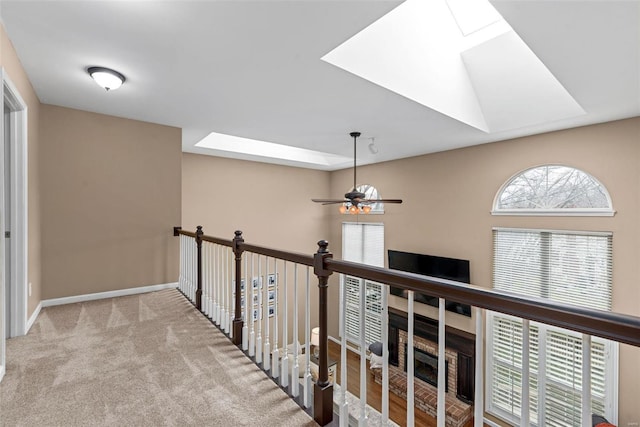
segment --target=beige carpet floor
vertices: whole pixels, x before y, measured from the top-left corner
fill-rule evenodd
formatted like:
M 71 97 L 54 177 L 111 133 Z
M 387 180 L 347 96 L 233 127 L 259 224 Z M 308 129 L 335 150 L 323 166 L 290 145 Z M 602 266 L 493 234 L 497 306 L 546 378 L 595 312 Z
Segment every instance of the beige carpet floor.
M 312 426 L 317 424 L 214 326 L 193 308 L 176 289 L 152 293 L 52 307 L 43 309 L 28 335 L 7 341 L 7 372 L 0 386 L 0 426 L 178 426 L 191 425 L 214 426 Z

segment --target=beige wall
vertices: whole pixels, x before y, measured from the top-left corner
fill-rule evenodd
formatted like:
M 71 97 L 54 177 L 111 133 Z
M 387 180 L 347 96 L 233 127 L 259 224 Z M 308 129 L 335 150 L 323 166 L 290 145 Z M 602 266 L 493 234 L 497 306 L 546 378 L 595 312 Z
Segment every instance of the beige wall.
M 329 193 L 329 172 L 184 153 L 183 158 L 182 214 L 184 230 L 195 231 L 196 225 L 202 225 L 205 234 L 228 239 L 233 238 L 233 231 L 239 229 L 243 231 L 245 240 L 249 243 L 309 254 L 317 250 L 316 241 L 327 238 L 327 221 L 325 209 L 310 201 L 312 197 L 327 197 Z
M 471 260 L 471 283 L 491 288 L 492 227 L 514 227 L 612 231 L 614 235 L 614 270 L 613 303 L 614 311 L 640 316 L 639 258 L 640 254 L 640 118 L 626 120 L 539 135 L 368 166 L 359 169 L 359 182 L 372 184 L 380 190 L 382 197 L 404 198 L 403 205 L 388 205 L 383 216 L 360 217 L 364 221 L 385 222 L 385 246 L 389 248 Z M 586 171 L 601 181 L 609 190 L 617 214 L 613 217 L 514 217 L 494 216 L 490 214 L 494 197 L 501 185 L 517 172 L 535 166 L 549 163 L 564 164 Z M 620 346 L 620 425 L 640 419 L 640 409 L 636 403 L 640 392 L 640 349 Z M 341 250 L 341 222 L 352 218 L 331 213 L 330 232 L 333 252 L 339 258 Z M 332 174 L 331 194 L 341 194 L 351 186 L 351 171 L 343 170 Z M 473 332 L 473 319 L 447 312 L 447 324 Z M 437 318 L 437 309 L 416 303 L 416 312 Z M 406 310 L 406 300 L 391 296 L 390 305 Z M 332 289 L 333 306 L 337 306 L 338 294 L 336 285 Z M 331 334 L 337 334 L 337 321 L 333 321 Z
M 328 230 L 325 209 L 312 202 L 311 197 L 329 197 L 329 173 L 320 171 L 192 154 L 183 154 L 183 229 L 195 232 L 196 225 L 202 225 L 205 234 L 232 240 L 234 230 L 242 230 L 246 242 L 310 255 L 317 251 L 317 241 L 327 238 Z M 311 328 L 317 325 L 317 281 L 311 272 L 310 283 L 311 307 L 310 312 Z M 306 290 L 306 269 L 300 268 L 298 274 L 298 302 L 303 303 Z M 288 287 L 289 305 L 293 300 L 293 269 L 289 265 L 288 276 Z M 300 341 L 304 341 L 305 327 L 304 318 L 301 312 L 298 324 Z M 283 266 L 280 262 L 278 269 L 279 284 L 283 285 Z M 292 334 L 293 319 L 289 317 L 289 338 Z M 280 313 L 284 310 L 283 299 L 279 298 Z M 257 256 L 253 276 L 258 276 Z M 262 276 L 267 271 L 262 257 Z
M 47 105 L 41 107 L 41 134 L 47 137 L 41 148 L 42 275 L 43 279 L 42 298 L 46 299 L 173 282 L 177 280 L 178 259 L 177 242 L 172 236 L 172 227 L 181 223 L 181 129 Z
M 27 131 L 28 157 L 28 260 L 27 282 L 32 284 L 32 295 L 28 298 L 27 317 L 31 316 L 41 299 L 41 234 L 40 195 L 39 163 L 40 147 L 39 121 L 41 104 L 18 58 L 11 42 L 4 31 L 4 27 L 0 24 L 0 64 L 11 81 L 15 86 L 20 95 L 27 105 L 27 115 L 28 127 Z

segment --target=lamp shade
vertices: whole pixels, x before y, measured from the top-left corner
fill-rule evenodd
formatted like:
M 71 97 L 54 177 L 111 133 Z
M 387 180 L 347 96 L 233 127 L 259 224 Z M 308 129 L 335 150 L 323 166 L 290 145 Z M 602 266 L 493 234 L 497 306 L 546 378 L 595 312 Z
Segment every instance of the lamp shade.
M 107 91 L 112 90 L 118 89 L 123 83 L 126 79 L 122 74 L 114 70 L 102 67 L 89 67 L 87 71 L 97 84 L 102 87 Z
M 319 327 L 316 327 L 312 329 L 311 334 L 311 342 L 310 340 L 311 345 L 315 346 L 319 346 Z

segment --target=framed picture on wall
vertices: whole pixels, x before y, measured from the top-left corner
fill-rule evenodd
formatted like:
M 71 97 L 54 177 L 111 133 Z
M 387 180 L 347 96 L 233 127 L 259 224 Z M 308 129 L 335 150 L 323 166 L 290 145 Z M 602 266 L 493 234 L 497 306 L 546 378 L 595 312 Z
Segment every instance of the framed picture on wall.
M 275 314 L 275 305 L 269 305 L 268 308 L 268 315 L 269 317 L 273 317 Z
M 263 284 L 262 278 L 261 276 L 257 276 L 252 278 L 252 285 L 253 289 L 257 289 L 262 288 L 262 282 Z
M 274 288 L 277 284 L 277 275 L 275 274 L 269 274 L 267 277 L 267 283 L 269 288 Z

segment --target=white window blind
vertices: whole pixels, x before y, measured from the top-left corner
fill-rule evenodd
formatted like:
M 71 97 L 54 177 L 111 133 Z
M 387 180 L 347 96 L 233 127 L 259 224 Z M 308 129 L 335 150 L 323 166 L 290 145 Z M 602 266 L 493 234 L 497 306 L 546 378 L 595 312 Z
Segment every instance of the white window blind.
M 610 233 L 564 232 L 540 230 L 494 229 L 494 289 L 502 290 L 602 310 L 610 310 L 612 283 L 612 237 Z M 529 382 L 530 392 L 529 410 L 532 424 L 542 426 L 580 426 L 582 382 L 582 339 L 581 334 L 531 321 L 529 332 L 530 377 L 523 380 Z M 488 411 L 511 422 L 519 423 L 521 415 L 523 323 L 521 319 L 497 313 L 488 313 L 489 342 L 486 349 L 490 377 L 487 383 Z M 616 394 L 614 390 L 616 368 L 615 343 L 594 337 L 591 346 L 591 390 L 592 412 L 606 417 L 610 420 L 615 419 Z
M 360 328 L 359 321 L 361 309 L 360 304 L 360 283 L 364 282 L 366 295 L 365 320 L 365 340 L 367 344 L 381 340 L 382 335 L 381 324 L 381 315 L 382 309 L 381 304 L 382 288 L 381 284 L 343 274 L 341 285 L 346 287 L 347 298 L 341 303 L 346 304 L 346 315 L 344 329 L 348 340 L 355 344 L 359 344 Z M 384 225 L 376 223 L 343 223 L 343 259 L 349 261 L 375 266 L 384 267 Z

